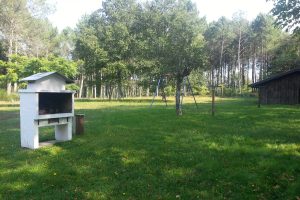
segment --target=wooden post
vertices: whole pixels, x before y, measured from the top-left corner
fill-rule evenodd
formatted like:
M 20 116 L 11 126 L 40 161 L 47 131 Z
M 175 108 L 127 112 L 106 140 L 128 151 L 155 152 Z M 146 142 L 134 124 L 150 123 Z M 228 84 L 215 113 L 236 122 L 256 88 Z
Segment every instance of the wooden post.
M 75 134 L 78 135 L 83 134 L 84 132 L 84 114 L 76 114 L 75 117 L 76 123 L 76 127 Z
M 198 108 L 198 107 L 195 97 L 194 93 L 192 88 L 188 77 L 187 78 L 188 84 L 191 91 L 192 95 L 194 99 L 194 103 L 195 103 L 197 110 Z
M 158 96 L 160 84 L 161 78 L 158 80 L 158 83 L 156 87 L 156 92 L 155 92 L 151 103 L 150 107 L 151 109 L 154 102 L 155 97 L 157 97 Z

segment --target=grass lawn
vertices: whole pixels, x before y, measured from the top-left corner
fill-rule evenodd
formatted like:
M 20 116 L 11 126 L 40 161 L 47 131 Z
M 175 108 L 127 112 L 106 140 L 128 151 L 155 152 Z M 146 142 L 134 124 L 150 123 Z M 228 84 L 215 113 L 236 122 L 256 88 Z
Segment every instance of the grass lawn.
M 169 101 L 169 107 L 165 108 L 161 102 L 156 102 L 151 110 L 149 107 L 151 99 L 140 99 L 117 101 L 112 102 L 92 100 L 76 101 L 76 113 L 85 113 L 85 135 L 75 136 L 72 141 L 34 150 L 20 149 L 19 122 L 18 105 L 4 102 L 0 103 L 0 199 L 138 199 L 240 199 L 300 199 L 300 109 L 296 106 L 264 106 L 257 108 L 255 99 L 217 99 L 216 116 L 212 117 L 209 113 L 210 107 L 208 98 L 198 98 L 200 110 L 196 110 L 191 98 L 185 100 L 183 116 L 179 117 L 175 116 L 174 101 Z M 45 127 L 41 132 L 41 140 L 53 138 L 53 130 Z

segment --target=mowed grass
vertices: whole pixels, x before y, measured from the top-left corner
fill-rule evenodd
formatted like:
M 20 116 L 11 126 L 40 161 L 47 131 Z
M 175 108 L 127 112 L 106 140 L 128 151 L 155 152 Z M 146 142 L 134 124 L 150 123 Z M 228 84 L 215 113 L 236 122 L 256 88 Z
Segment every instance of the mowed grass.
M 209 98 L 197 98 L 200 109 L 196 109 L 191 98 L 184 98 L 184 115 L 180 117 L 175 116 L 174 103 L 172 99 L 168 102 L 169 106 L 165 108 L 163 102 L 157 101 L 150 110 L 150 99 L 128 99 L 110 102 L 97 100 L 86 100 L 76 101 L 76 113 L 85 113 L 85 135 L 75 136 L 72 141 L 57 144 L 53 146 L 41 148 L 35 151 L 20 148 L 18 104 L 0 103 L 0 199 L 240 199 L 292 199 L 299 200 L 300 196 L 300 109 L 296 106 L 287 106 L 277 105 L 257 107 L 255 99 L 217 99 L 216 116 L 212 117 L 209 113 L 210 109 Z M 41 140 L 52 138 L 54 134 L 52 129 L 47 128 L 41 130 Z

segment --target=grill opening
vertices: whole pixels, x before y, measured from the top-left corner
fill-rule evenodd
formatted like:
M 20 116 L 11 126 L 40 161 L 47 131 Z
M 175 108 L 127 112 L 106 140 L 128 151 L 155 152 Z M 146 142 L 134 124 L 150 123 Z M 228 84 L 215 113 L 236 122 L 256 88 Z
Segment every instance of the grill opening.
M 46 93 L 39 93 L 39 115 L 55 114 L 64 113 L 72 113 L 72 93 L 48 93 L 44 92 Z

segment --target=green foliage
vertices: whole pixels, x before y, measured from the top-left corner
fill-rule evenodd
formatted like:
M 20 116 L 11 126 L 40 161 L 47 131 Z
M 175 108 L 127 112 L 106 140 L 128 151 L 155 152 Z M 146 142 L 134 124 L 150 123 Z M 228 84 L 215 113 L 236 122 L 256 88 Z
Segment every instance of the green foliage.
M 242 12 L 235 13 L 232 19 L 221 17 L 216 21 L 207 24 L 205 18 L 200 18 L 196 5 L 192 0 L 167 0 L 163 1 L 153 0 L 146 1 L 130 0 L 103 0 L 101 8 L 89 15 L 85 15 L 79 22 L 75 29 L 67 28 L 60 33 L 51 24 L 47 19 L 47 15 L 53 10 L 46 0 L 2 0 L 0 10 L 0 26 L 1 30 L 0 49 L 0 88 L 7 88 L 8 93 L 12 85 L 16 87 L 19 79 L 35 73 L 49 71 L 57 71 L 71 78 L 75 78 L 80 86 L 80 97 L 88 96 L 95 97 L 113 97 L 120 98 L 128 95 L 147 94 L 149 90 L 154 91 L 158 78 L 167 78 L 168 94 L 180 93 L 185 77 L 190 75 L 190 81 L 195 93 L 205 95 L 209 92 L 206 87 L 212 84 L 228 86 L 227 95 L 242 95 L 248 92 L 244 89 L 249 83 L 263 79 L 272 74 L 277 72 L 299 67 L 299 34 L 295 33 L 292 38 L 288 33 L 283 33 L 278 27 L 274 27 L 274 20 L 270 15 L 260 14 L 252 21 L 246 20 Z M 278 0 L 273 0 L 275 5 L 272 13 L 278 17 L 277 22 L 289 28 L 298 25 L 299 7 L 295 0 L 288 1 Z
M 1 33 L 4 37 L 3 41 L 7 47 L 5 52 L 5 56 L 8 57 L 14 54 L 20 54 L 39 57 L 40 56 L 47 56 L 54 51 L 52 47 L 56 40 L 57 31 L 49 22 L 46 18 L 49 13 L 49 8 L 50 6 L 47 1 L 43 0 L 1 0 L 0 15 L 0 23 Z
M 298 0 L 288 0 L 290 1 L 282 0 L 270 0 L 268 1 L 273 1 L 273 5 L 274 5 L 273 9 L 271 10 L 272 14 L 276 17 L 276 21 L 278 25 L 280 25 L 284 27 L 288 30 L 294 30 L 295 32 L 299 31 L 300 19 L 300 5 Z
M 0 61 L 0 85 L 3 89 L 8 82 L 17 83 L 20 79 L 31 75 L 36 73 L 43 72 L 56 71 L 70 78 L 74 78 L 77 74 L 77 63 L 72 61 L 67 60 L 61 57 L 55 57 L 53 56 L 48 59 L 42 58 L 29 58 L 25 56 L 12 55 L 9 61 Z
M 165 91 L 166 96 L 174 96 L 175 94 L 175 88 L 173 86 L 169 85 L 164 88 L 164 93 Z
M 4 44 L 4 40 L 3 42 L 0 38 L 0 60 L 7 60 L 7 58 L 5 52 L 6 52 L 6 48 Z
M 202 34 L 205 21 L 199 18 L 195 4 L 188 0 L 183 1 L 165 1 L 161 2 L 157 1 L 151 1 L 146 10 L 146 15 L 149 15 L 149 23 L 145 30 L 145 35 L 150 38 L 148 39 L 149 43 L 148 56 L 158 61 L 161 74 L 169 74 L 182 80 L 185 76 L 189 75 L 192 70 L 203 65 L 204 56 L 203 52 L 204 42 Z
M 236 89 L 227 87 L 226 87 L 224 88 L 223 89 L 223 96 L 228 97 L 233 97 L 237 96 L 237 92 Z
M 0 72 L 1 70 L 0 77 L 0 82 L 1 80 L 2 84 L 4 83 L 13 82 L 17 82 L 18 79 L 21 71 L 22 71 L 22 65 L 18 65 L 17 63 L 10 61 L 5 62 L 0 60 Z
M 77 73 L 77 66 L 76 62 L 70 61 L 65 59 L 61 57 L 53 57 L 53 56 L 48 59 L 43 58 L 41 59 L 36 58 L 28 59 L 28 60 L 24 68 L 24 72 L 23 77 L 25 77 L 36 73 L 54 71 L 58 72 L 70 78 L 74 77 Z
M 65 59 L 61 57 L 50 57 L 47 64 L 46 62 L 46 66 L 47 65 L 49 70 L 58 72 L 68 77 L 75 77 L 76 74 L 77 76 L 77 66 L 76 62 L 70 61 Z
M 79 91 L 80 87 L 76 84 L 69 84 L 67 85 L 66 86 L 66 90 L 77 91 Z
M 195 86 L 193 86 L 193 91 L 195 91 L 195 94 L 199 94 L 201 96 L 206 96 L 210 94 L 210 91 L 208 87 L 204 85 L 199 86 L 201 87 Z
M 281 43 L 278 46 L 278 47 L 273 50 L 274 52 L 274 56 L 271 62 L 272 66 L 269 70 L 274 74 L 279 73 L 277 72 L 287 71 L 294 68 L 299 68 L 300 66 L 300 50 L 299 43 L 300 39 L 296 37 L 290 37 L 289 39 L 285 40 Z

